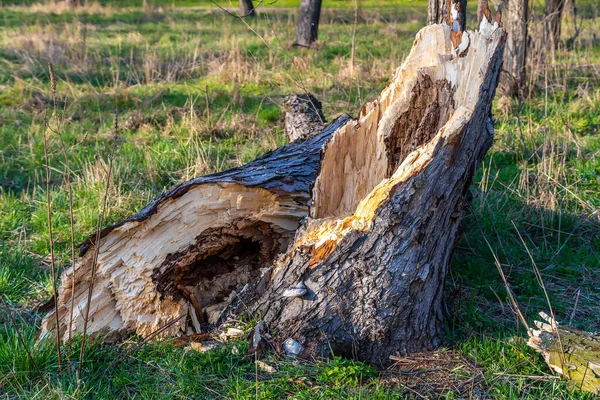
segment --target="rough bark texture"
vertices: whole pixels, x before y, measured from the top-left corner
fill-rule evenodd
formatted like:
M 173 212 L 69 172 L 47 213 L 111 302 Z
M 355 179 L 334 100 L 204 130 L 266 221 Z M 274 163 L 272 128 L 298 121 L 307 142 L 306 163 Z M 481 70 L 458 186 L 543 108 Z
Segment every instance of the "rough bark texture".
M 409 58 L 397 72 L 393 82 L 376 101 L 363 110 L 359 119 L 336 132 L 326 148 L 313 193 L 312 217 L 298 234 L 285 256 L 276 264 L 266 291 L 257 301 L 254 308 L 282 340 L 290 338 L 303 345 L 302 354 L 306 356 L 325 356 L 333 352 L 380 364 L 388 363 L 389 355 L 430 349 L 440 344 L 443 325 L 443 289 L 449 261 L 467 192 L 476 169 L 491 142 L 490 108 L 501 67 L 503 32 L 497 28 L 489 36 L 467 32 L 468 48 L 460 57 L 451 44 L 451 31 L 448 26 L 437 25 L 425 28 L 418 35 Z M 297 297 L 282 296 L 289 288 L 305 287 L 306 295 Z M 335 197 L 336 190 L 344 193 Z M 362 154 L 379 156 L 370 158 Z
M 546 0 L 544 12 L 544 27 L 545 37 L 549 42 L 552 49 L 557 49 L 560 43 L 562 17 L 565 0 Z
M 428 3 L 427 25 L 438 24 L 445 22 L 451 25 L 451 16 L 449 16 L 449 10 L 451 14 L 451 7 L 455 7 L 458 11 L 460 16 L 458 22 L 460 26 L 459 30 L 465 30 L 466 24 L 466 0 L 460 0 L 455 2 L 452 0 L 429 0 Z
M 380 97 L 363 107 L 357 120 L 340 119 L 320 134 L 277 150 L 241 168 L 193 180 L 166 193 L 135 216 L 102 232 L 96 282 L 91 308 L 90 333 L 105 330 L 145 335 L 173 320 L 179 321 L 163 331 L 163 335 L 199 331 L 204 323 L 216 323 L 235 312 L 251 312 L 277 333 L 277 340 L 293 343 L 302 356 L 347 355 L 380 364 L 387 364 L 389 355 L 430 349 L 441 344 L 444 281 L 468 189 L 478 165 L 492 140 L 490 110 L 501 67 L 504 33 L 496 23 L 481 22 L 481 32 L 458 32 L 446 24 L 429 26 L 418 33 L 411 52 Z M 91 268 L 91 241 L 75 269 L 75 330 L 80 332 Z M 59 301 L 61 332 L 65 335 L 72 269 L 63 275 Z M 43 321 L 44 334 L 52 329 L 53 317 L 50 313 Z M 309 214 L 297 231 L 298 221 Z
M 100 245 L 88 329 L 89 334 L 108 330 L 118 336 L 133 333 L 146 335 L 174 319 L 189 315 L 164 332 L 171 335 L 197 327 L 195 321 L 216 322 L 221 310 L 239 286 L 258 278 L 262 268 L 270 266 L 275 256 L 285 250 L 299 223 L 308 213 L 309 190 L 319 169 L 321 148 L 333 133 L 350 118 L 343 115 L 320 133 L 309 139 L 282 147 L 238 168 L 188 181 L 166 192 L 133 216 L 100 232 Z M 61 337 L 67 338 L 70 318 L 71 288 L 73 276 L 75 289 L 72 332 L 82 332 L 93 263 L 95 233 L 82 244 L 79 262 L 62 274 L 58 305 Z M 42 332 L 47 333 L 55 327 L 52 313 L 42 322 Z
M 322 130 L 325 123 L 325 118 L 322 112 L 322 105 L 320 101 L 315 98 L 312 94 L 293 94 L 286 97 L 283 103 L 285 112 L 284 123 L 284 132 L 290 141 L 309 137 Z
M 506 0 L 504 6 L 503 18 L 504 28 L 507 33 L 503 66 L 499 87 L 501 92 L 508 96 L 516 96 L 520 94 L 525 84 L 526 74 L 526 64 L 528 24 L 528 0 Z
M 311 47 L 312 43 L 317 40 L 318 34 L 318 29 L 322 0 L 301 0 L 299 11 L 296 38 L 296 45 L 303 47 Z
M 256 14 L 254 6 L 252 0 L 240 0 L 240 5 L 242 13 L 242 16 L 250 17 L 254 17 Z

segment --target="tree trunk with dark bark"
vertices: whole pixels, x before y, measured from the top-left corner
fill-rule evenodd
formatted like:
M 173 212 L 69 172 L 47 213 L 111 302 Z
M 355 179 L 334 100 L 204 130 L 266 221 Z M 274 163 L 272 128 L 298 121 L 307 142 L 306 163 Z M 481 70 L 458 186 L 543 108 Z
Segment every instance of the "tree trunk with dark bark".
M 261 318 L 290 352 L 304 356 L 346 355 L 384 365 L 391 354 L 428 350 L 441 344 L 444 318 L 444 281 L 470 183 L 492 139 L 491 106 L 500 71 L 505 34 L 496 24 L 482 23 L 481 32 L 456 32 L 446 25 L 432 25 L 419 32 L 409 55 L 377 100 L 364 106 L 356 120 L 339 119 L 318 135 L 276 150 L 240 168 L 187 182 L 167 193 L 133 217 L 102 232 L 90 316 L 90 333 L 105 331 L 145 335 L 167 325 L 161 335 L 197 332 L 230 316 L 249 312 Z M 58 306 L 62 338 L 68 326 L 72 279 L 75 275 L 75 308 L 73 332 L 81 331 L 83 314 L 93 262 L 90 249 L 96 244 L 88 242 L 82 260 L 63 274 Z M 54 328 L 52 312 L 43 321 L 44 335 Z
M 301 0 L 298 17 L 296 39 L 295 45 L 303 47 L 311 47 L 318 37 L 318 30 L 322 0 Z
M 457 20 L 459 30 L 464 32 L 466 25 L 466 0 L 452 1 L 454 0 L 428 0 L 428 6 L 427 23 L 428 25 L 446 22 L 451 26 L 453 26 L 452 21 L 457 18 L 452 18 L 452 9 L 454 8 L 458 13 L 459 17 Z
M 285 112 L 284 121 L 284 132 L 290 141 L 309 137 L 323 129 L 325 121 L 325 118 L 322 112 L 322 103 L 309 93 L 302 94 L 293 94 L 286 97 L 283 103 Z
M 557 49 L 560 43 L 562 18 L 565 0 L 546 0 L 544 12 L 544 29 L 545 37 L 549 42 L 550 48 L 553 50 Z
M 360 118 L 350 126 L 336 133 L 326 147 L 320 171 L 315 184 L 309 221 L 296 238 L 285 256 L 276 264 L 267 290 L 255 304 L 254 310 L 284 339 L 292 339 L 303 345 L 302 355 L 325 356 L 332 352 L 384 365 L 391 354 L 421 351 L 441 345 L 444 316 L 444 282 L 462 211 L 473 175 L 491 142 L 490 108 L 500 70 L 502 32 L 496 31 L 489 40 L 470 31 L 469 47 L 463 57 L 453 58 L 452 46 L 444 47 L 450 40 L 450 29 L 434 25 L 420 32 L 408 60 L 396 74 L 393 84 L 362 112 Z M 434 61 L 425 67 L 422 57 L 427 54 L 453 59 L 444 66 Z M 281 296 L 299 288 L 307 290 L 303 297 Z M 369 155 L 379 154 L 381 158 L 368 160 Z
M 501 92 L 506 95 L 511 97 L 518 96 L 522 91 L 526 81 L 526 67 L 528 24 L 528 0 L 506 0 L 504 6 L 502 19 L 507 33 L 503 66 L 503 70 L 499 86 Z
M 240 5 L 242 13 L 242 16 L 247 17 L 254 17 L 256 14 L 254 6 L 252 0 L 240 0 Z

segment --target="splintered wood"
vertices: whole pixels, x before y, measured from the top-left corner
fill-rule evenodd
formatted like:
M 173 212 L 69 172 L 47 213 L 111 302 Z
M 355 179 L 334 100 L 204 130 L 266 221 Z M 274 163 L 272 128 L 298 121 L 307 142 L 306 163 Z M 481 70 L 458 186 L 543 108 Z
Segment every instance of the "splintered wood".
M 214 322 L 235 293 L 247 282 L 259 279 L 264 268 L 269 267 L 274 257 L 286 249 L 300 221 L 308 212 L 309 189 L 318 170 L 321 148 L 332 133 L 350 118 L 344 115 L 320 133 L 303 142 L 296 142 L 273 151 L 242 167 L 185 182 L 164 194 L 131 218 L 102 230 L 87 333 L 105 332 L 116 338 L 132 333 L 146 335 L 180 317 L 178 322 L 163 331 L 163 335 L 172 335 L 195 328 L 202 322 Z M 68 338 L 67 331 L 82 332 L 94 260 L 94 233 L 83 245 L 81 258 L 74 267 L 66 270 L 61 277 L 58 306 L 61 338 Z M 42 324 L 42 335 L 55 331 L 54 318 L 46 317 Z M 72 298 L 74 302 L 72 321 L 70 311 Z M 70 291 L 73 283 L 76 292 Z
M 224 316 L 247 311 L 262 316 L 265 325 L 278 333 L 277 339 L 302 356 L 328 355 L 331 351 L 384 365 L 392 353 L 425 350 L 439 345 L 443 323 L 443 284 L 467 192 L 474 173 L 491 142 L 493 131 L 490 111 L 501 65 L 504 31 L 485 20 L 480 32 L 462 31 L 459 43 L 453 43 L 452 29 L 447 24 L 427 26 L 418 33 L 411 52 L 377 99 L 363 107 L 357 119 L 341 118 L 314 137 L 286 146 L 237 169 L 188 182 L 168 193 L 125 222 L 104 230 L 100 243 L 96 283 L 93 292 L 88 333 L 103 332 L 149 334 L 172 320 L 181 319 L 160 334 L 169 335 L 201 330 L 204 323 L 218 323 Z M 63 338 L 68 327 L 71 278 L 75 279 L 74 333 L 82 329 L 94 253 L 87 249 L 81 260 L 63 275 L 59 300 L 60 333 Z M 52 312 L 43 320 L 43 334 L 54 331 Z

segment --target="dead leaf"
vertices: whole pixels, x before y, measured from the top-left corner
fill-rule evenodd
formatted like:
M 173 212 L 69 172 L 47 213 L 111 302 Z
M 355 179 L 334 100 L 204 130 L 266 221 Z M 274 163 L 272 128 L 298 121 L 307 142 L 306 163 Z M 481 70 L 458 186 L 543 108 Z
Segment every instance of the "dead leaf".
M 204 342 L 192 342 L 189 344 L 189 348 L 196 351 L 203 353 L 215 348 L 216 348 L 217 344 L 213 341 L 208 341 Z
M 276 372 L 276 369 L 274 367 L 267 364 L 259 360 L 256 360 L 255 362 L 259 369 L 260 369 L 263 371 L 268 373 L 272 373 Z

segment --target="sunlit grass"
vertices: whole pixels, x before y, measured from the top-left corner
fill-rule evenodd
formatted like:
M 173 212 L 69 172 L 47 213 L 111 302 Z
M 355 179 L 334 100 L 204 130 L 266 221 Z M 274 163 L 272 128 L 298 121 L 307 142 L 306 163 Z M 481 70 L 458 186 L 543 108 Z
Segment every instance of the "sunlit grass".
M 52 283 L 43 260 L 49 253 L 42 134 L 45 116 L 52 106 L 47 63 L 52 62 L 58 78 L 58 109 L 65 119 L 61 129 L 72 168 L 76 241 L 81 242 L 96 226 L 105 186 L 108 155 L 115 157 L 106 224 L 128 217 L 168 187 L 197 176 L 237 166 L 286 142 L 282 131 L 280 103 L 287 94 L 310 90 L 322 101 L 329 120 L 343 112 L 355 113 L 364 103 L 373 99 L 405 56 L 424 20 L 425 3 L 406 0 L 380 2 L 363 1 L 358 28 L 355 75 L 349 73 L 353 16 L 352 1 L 324 1 L 325 6 L 344 6 L 346 10 L 324 10 L 317 49 L 307 51 L 292 47 L 295 26 L 294 1 L 279 0 L 250 24 L 256 35 L 243 22 L 209 8 L 180 9 L 189 3 L 177 1 L 158 7 L 120 9 L 113 4 L 56 12 L 48 5 L 0 9 L 0 158 L 0 291 L 9 305 L 0 311 L 0 392 L 10 397 L 282 398 L 385 398 L 415 395 L 398 380 L 363 364 L 341 359 L 307 364 L 266 357 L 278 372 L 257 377 L 254 360 L 246 357 L 243 341 L 206 354 L 175 347 L 170 342 L 152 343 L 133 352 L 95 343 L 87 354 L 79 387 L 70 371 L 59 378 L 54 347 L 48 342 L 34 342 L 41 316 L 32 310 L 51 296 Z M 600 215 L 600 88 L 598 77 L 600 45 L 593 32 L 597 20 L 587 16 L 573 51 L 559 51 L 556 64 L 548 67 L 549 84 L 539 75 L 531 95 L 520 101 L 497 100 L 495 142 L 477 174 L 449 277 L 448 345 L 481 368 L 480 390 L 494 398 L 579 398 L 579 394 L 552 378 L 534 381 L 526 377 L 550 372 L 533 351 L 509 338 L 519 332 L 485 239 L 492 243 L 528 319 L 546 307 L 515 225 L 528 244 L 541 270 L 559 320 L 587 330 L 600 330 L 596 309 L 600 299 Z M 70 259 L 68 197 L 63 177 L 64 165 L 57 136 L 50 131 L 51 193 L 57 265 L 63 269 Z M 116 154 L 108 151 L 113 118 L 118 109 L 120 129 Z M 43 374 L 41 380 L 19 341 L 18 328 Z M 454 388 L 438 395 L 459 399 Z

